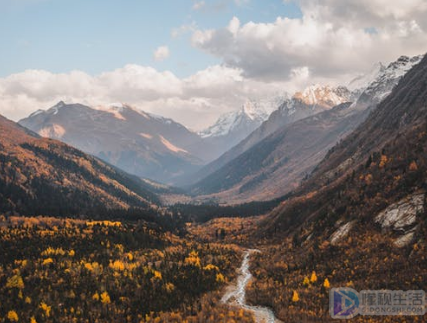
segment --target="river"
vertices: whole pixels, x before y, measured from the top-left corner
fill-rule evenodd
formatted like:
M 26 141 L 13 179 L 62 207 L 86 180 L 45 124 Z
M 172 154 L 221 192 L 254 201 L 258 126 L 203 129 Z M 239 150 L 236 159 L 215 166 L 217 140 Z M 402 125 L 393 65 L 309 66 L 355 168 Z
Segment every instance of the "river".
M 249 270 L 250 260 L 250 255 L 256 252 L 260 252 L 259 250 L 252 249 L 245 251 L 243 260 L 241 266 L 239 270 L 239 275 L 237 279 L 237 283 L 229 286 L 221 301 L 232 306 L 237 306 L 245 310 L 251 311 L 254 315 L 257 323 L 281 323 L 275 316 L 272 310 L 268 308 L 259 306 L 253 306 L 246 304 L 246 289 L 249 282 L 252 278 L 252 275 Z

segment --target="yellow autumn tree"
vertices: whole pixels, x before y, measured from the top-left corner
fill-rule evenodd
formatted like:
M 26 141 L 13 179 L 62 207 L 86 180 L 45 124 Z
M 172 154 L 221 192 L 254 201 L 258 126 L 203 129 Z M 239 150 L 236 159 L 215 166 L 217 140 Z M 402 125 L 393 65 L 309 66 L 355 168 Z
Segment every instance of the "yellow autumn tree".
M 301 299 L 299 299 L 299 295 L 297 291 L 293 290 L 295 291 L 293 291 L 292 302 L 297 302 Z
M 219 272 L 216 276 L 216 282 L 221 283 L 223 283 L 225 280 L 224 276 L 220 273 Z
M 185 258 L 185 263 L 191 265 L 198 267 L 200 267 L 201 266 L 200 259 L 197 252 L 192 250 L 187 258 Z
M 311 283 L 315 283 L 318 279 L 315 271 L 313 271 L 311 276 L 310 281 Z
M 115 270 L 116 271 L 124 271 L 125 269 L 125 265 L 122 261 L 118 260 L 114 261 L 114 262 L 109 264 L 109 267 Z
M 129 261 L 133 261 L 134 257 L 132 253 L 130 252 L 129 251 L 126 255 Z
M 203 269 L 208 271 L 213 270 L 219 271 L 219 268 L 217 266 L 210 264 L 208 264 L 208 265 L 203 268 Z
M 51 307 L 52 306 L 48 306 L 46 303 L 42 302 L 40 305 L 40 307 L 44 312 L 45 316 L 48 318 L 50 317 Z
M 324 281 L 323 286 L 326 288 L 330 288 L 330 283 L 328 279 L 326 278 Z
M 162 276 L 161 272 L 154 270 L 153 273 L 154 276 L 152 277 L 160 280 L 162 280 Z
M 53 263 L 53 259 L 52 258 L 49 258 L 45 259 L 42 263 L 42 265 L 48 265 L 52 263 Z
M 9 288 L 14 288 L 23 289 L 24 287 L 24 283 L 22 277 L 19 275 L 15 275 L 13 276 L 7 280 L 6 287 Z
M 305 286 L 309 286 L 310 285 L 310 281 L 308 277 L 305 277 L 303 281 L 303 285 Z
M 95 293 L 92 297 L 93 300 L 98 301 L 99 301 L 100 297 L 98 293 L 99 292 L 95 292 Z
M 12 322 L 17 322 L 19 321 L 19 317 L 16 311 L 12 310 L 13 311 L 9 311 L 7 315 L 8 320 Z
M 110 304 L 111 302 L 110 295 L 109 297 L 108 291 L 107 293 L 106 291 L 102 293 L 101 296 L 101 302 L 104 304 Z

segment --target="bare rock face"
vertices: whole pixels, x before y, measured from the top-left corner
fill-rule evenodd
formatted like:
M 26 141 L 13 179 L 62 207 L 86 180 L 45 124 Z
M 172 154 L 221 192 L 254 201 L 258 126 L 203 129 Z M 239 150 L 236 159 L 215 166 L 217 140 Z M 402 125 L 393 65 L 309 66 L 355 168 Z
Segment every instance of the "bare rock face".
M 394 241 L 394 245 L 399 248 L 405 247 L 406 246 L 410 244 L 413 240 L 415 235 L 415 231 L 411 231 L 411 232 L 405 234 L 401 236 Z
M 331 235 L 330 240 L 330 241 L 332 245 L 336 245 L 345 237 L 346 237 L 353 227 L 355 223 L 355 221 L 351 221 L 342 225 Z
M 407 197 L 403 199 L 398 202 L 391 205 L 384 210 L 375 217 L 375 222 L 380 224 L 383 229 L 391 229 L 395 231 L 405 231 L 405 228 L 411 227 L 416 223 L 417 219 L 417 215 L 424 211 L 424 207 L 425 193 L 419 193 Z

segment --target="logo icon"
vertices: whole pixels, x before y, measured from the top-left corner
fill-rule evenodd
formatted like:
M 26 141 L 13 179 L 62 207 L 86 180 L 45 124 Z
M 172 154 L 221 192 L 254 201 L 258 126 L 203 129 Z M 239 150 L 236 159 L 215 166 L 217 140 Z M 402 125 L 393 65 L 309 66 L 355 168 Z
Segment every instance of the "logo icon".
M 359 294 L 356 290 L 349 288 L 332 288 L 329 293 L 330 303 L 330 314 L 332 318 L 339 319 L 347 319 L 352 318 L 358 314 L 359 314 L 359 304 L 360 306 L 359 298 Z

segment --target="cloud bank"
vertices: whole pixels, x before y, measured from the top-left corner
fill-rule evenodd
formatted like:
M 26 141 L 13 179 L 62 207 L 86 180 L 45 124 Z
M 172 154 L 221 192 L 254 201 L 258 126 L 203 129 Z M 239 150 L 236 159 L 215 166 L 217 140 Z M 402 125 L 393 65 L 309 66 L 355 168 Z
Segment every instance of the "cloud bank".
M 258 23 L 250 22 L 242 25 L 237 17 L 233 18 L 227 27 L 214 30 L 198 30 L 193 33 L 192 39 L 193 45 L 208 53 L 220 58 L 228 66 L 242 69 L 245 77 L 261 79 L 267 81 L 284 80 L 297 70 L 308 70 L 311 77 L 316 77 L 341 81 L 353 73 L 368 69 L 374 62 L 394 60 L 399 55 L 415 55 L 423 53 L 427 50 L 427 1 L 423 0 L 400 1 L 396 0 L 325 0 L 321 1 L 311 0 L 298 0 L 303 17 L 293 19 L 279 17 L 272 23 Z
M 56 74 L 41 70 L 29 70 L 0 79 L 0 113 L 14 120 L 18 120 L 27 116 L 38 109 L 47 109 L 60 101 L 82 103 L 92 106 L 107 105 L 113 102 L 121 102 L 131 104 L 143 110 L 153 113 L 170 117 L 193 129 L 200 130 L 214 122 L 220 114 L 236 109 L 248 98 L 268 97 L 282 92 L 287 88 L 286 84 L 278 82 L 273 85 L 242 77 L 242 70 L 218 65 L 209 67 L 186 78 L 179 78 L 170 72 L 160 72 L 151 67 L 136 65 L 127 65 L 121 68 L 95 76 L 79 71 L 61 74 Z

